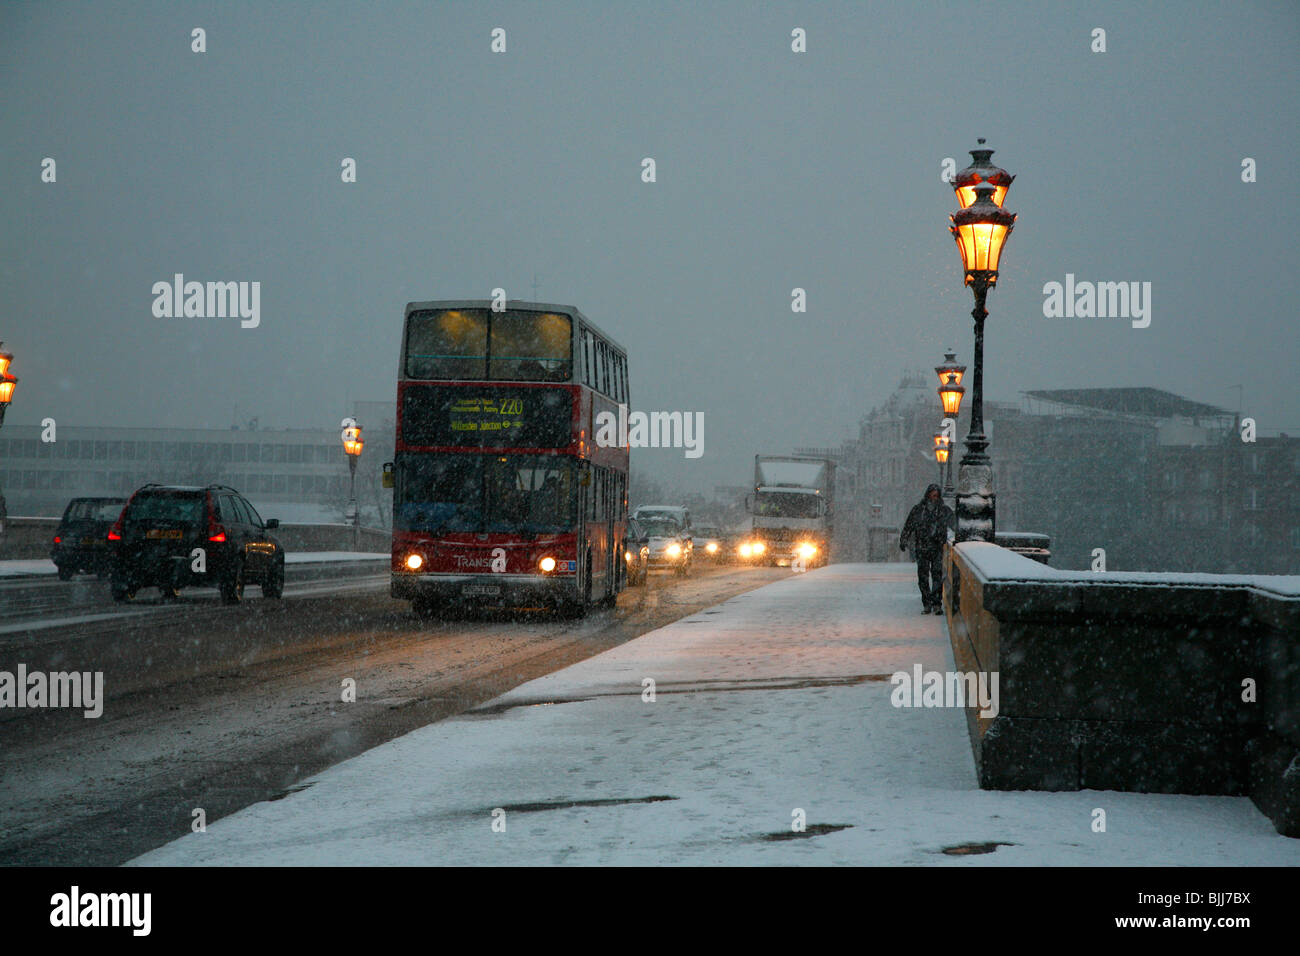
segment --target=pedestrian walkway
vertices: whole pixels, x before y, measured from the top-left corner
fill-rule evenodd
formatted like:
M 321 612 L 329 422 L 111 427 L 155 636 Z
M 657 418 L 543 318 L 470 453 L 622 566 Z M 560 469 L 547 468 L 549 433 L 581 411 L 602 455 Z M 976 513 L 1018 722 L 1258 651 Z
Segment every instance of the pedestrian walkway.
M 154 865 L 612 864 L 871 865 L 1300 865 L 1300 842 L 1281 837 L 1247 798 L 1095 792 L 980 792 L 961 709 L 893 706 L 892 673 L 954 669 L 943 617 L 922 615 L 912 564 L 850 564 L 815 570 L 751 591 L 554 674 L 534 680 L 468 714 L 423 728 L 321 773 L 285 798 L 252 806 L 134 861 Z M 1097 809 L 1105 811 L 1106 831 L 1094 832 Z

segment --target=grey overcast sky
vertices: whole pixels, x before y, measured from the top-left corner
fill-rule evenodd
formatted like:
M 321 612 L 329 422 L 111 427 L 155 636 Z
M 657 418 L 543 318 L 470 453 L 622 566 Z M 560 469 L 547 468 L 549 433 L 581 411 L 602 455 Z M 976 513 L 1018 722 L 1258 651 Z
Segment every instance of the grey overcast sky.
M 352 400 L 393 400 L 403 305 L 413 299 L 486 297 L 497 286 L 520 298 L 573 303 L 630 350 L 634 409 L 704 412 L 704 457 L 688 461 L 679 449 L 639 452 L 633 460 L 653 477 L 692 491 L 749 481 L 754 453 L 839 443 L 910 367 L 932 368 L 947 345 L 971 359 L 971 300 L 946 223 L 956 201 L 940 177 L 945 156 L 964 166 L 979 135 L 1017 178 L 1005 205 L 1020 215 L 989 303 L 985 388 L 990 399 L 1016 400 L 1020 389 L 1149 385 L 1236 410 L 1238 384 L 1263 433 L 1300 430 L 1300 338 L 1296 326 L 1299 4 L 1281 3 L 609 3 L 178 3 L 0 4 L 0 333 L 21 383 L 8 422 L 222 427 L 257 414 L 264 427 L 336 426 Z M 261 326 L 244 330 L 235 319 L 154 318 L 151 286 L 180 272 L 189 280 L 261 281 Z M 1043 285 L 1070 274 L 1080 280 L 1151 282 L 1151 326 L 1136 330 L 1126 318 L 1045 318 Z M 807 289 L 807 314 L 791 313 L 792 288 Z M 342 158 L 356 158 L 358 182 L 340 182 Z M 658 182 L 641 182 L 642 158 L 655 158 Z M 494 27 L 506 29 L 506 53 L 489 50 Z M 807 53 L 791 52 L 793 28 L 807 31 Z M 191 52 L 192 28 L 206 30 L 206 53 Z M 43 158 L 56 159 L 57 182 L 41 182 Z M 1091 52 L 1093 29 L 1105 29 L 1106 52 Z M 1257 182 L 1241 181 L 1245 157 L 1257 163 Z

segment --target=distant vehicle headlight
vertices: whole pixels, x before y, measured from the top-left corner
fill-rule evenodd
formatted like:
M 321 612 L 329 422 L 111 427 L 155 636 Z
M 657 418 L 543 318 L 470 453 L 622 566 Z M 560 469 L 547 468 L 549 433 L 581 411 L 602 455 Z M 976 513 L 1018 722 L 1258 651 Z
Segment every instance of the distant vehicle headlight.
M 415 571 L 420 569 L 424 562 L 422 556 L 415 553 L 408 555 L 405 561 L 406 567 L 410 570 Z
M 706 551 L 712 554 L 717 552 L 719 548 L 718 543 L 711 540 L 706 546 Z
M 764 543 L 760 541 L 754 542 L 752 546 L 754 554 L 763 554 L 766 548 Z
M 750 557 L 752 550 L 752 546 L 748 543 L 742 543 L 738 549 L 740 556 L 745 557 Z
M 806 559 L 813 557 L 817 553 L 817 548 L 813 544 L 805 542 L 799 545 L 797 551 L 800 556 Z
M 550 556 L 544 556 L 539 562 L 540 569 L 544 572 L 550 572 L 554 570 L 556 566 L 556 559 Z
M 672 543 L 666 549 L 666 554 L 670 557 L 678 557 L 682 552 L 681 544 Z

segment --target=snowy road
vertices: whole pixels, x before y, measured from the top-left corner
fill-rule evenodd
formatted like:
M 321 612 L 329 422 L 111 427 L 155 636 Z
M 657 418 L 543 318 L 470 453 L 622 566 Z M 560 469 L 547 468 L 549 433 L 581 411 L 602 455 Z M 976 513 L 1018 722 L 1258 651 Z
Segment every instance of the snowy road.
M 651 574 L 649 587 L 625 591 L 617 608 L 577 622 L 538 616 L 423 622 L 383 593 L 301 597 L 276 603 L 253 599 L 234 609 L 216 606 L 181 625 L 158 624 L 153 616 L 105 622 L 100 626 L 153 630 L 159 644 L 200 647 L 234 629 L 245 628 L 286 650 L 274 659 L 181 683 L 112 697 L 100 719 L 87 719 L 74 711 L 5 711 L 0 716 L 0 864 L 117 864 L 189 831 L 194 808 L 202 808 L 209 822 L 255 802 L 277 798 L 305 777 L 419 727 L 470 708 L 531 679 L 563 667 L 790 572 L 781 570 L 727 568 L 700 572 L 684 582 L 666 574 Z M 341 703 L 343 679 L 356 680 L 357 703 Z
M 786 577 L 516 689 L 485 706 L 393 741 L 316 776 L 284 800 L 259 804 L 140 858 L 141 865 L 863 865 L 1016 866 L 1032 865 L 1205 866 L 1300 865 L 1300 842 L 1281 836 L 1247 797 L 1107 792 L 1000 792 L 979 790 L 963 712 L 949 707 L 898 707 L 892 700 L 891 673 L 954 668 L 943 618 L 921 615 L 911 566 L 846 564 Z M 646 678 L 657 682 L 653 702 L 643 693 Z

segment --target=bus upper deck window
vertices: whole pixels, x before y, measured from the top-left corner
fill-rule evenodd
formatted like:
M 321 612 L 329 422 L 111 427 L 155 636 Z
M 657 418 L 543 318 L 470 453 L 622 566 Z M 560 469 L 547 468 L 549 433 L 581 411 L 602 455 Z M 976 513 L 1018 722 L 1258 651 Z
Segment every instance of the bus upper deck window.
M 485 377 L 486 367 L 488 330 L 488 314 L 486 310 L 465 309 L 461 310 L 441 310 L 412 313 L 409 325 L 406 374 L 414 378 L 445 379 L 479 379 Z
M 502 381 L 567 381 L 571 375 L 572 321 L 568 315 L 523 311 L 508 311 L 491 315 L 491 341 L 488 379 Z

